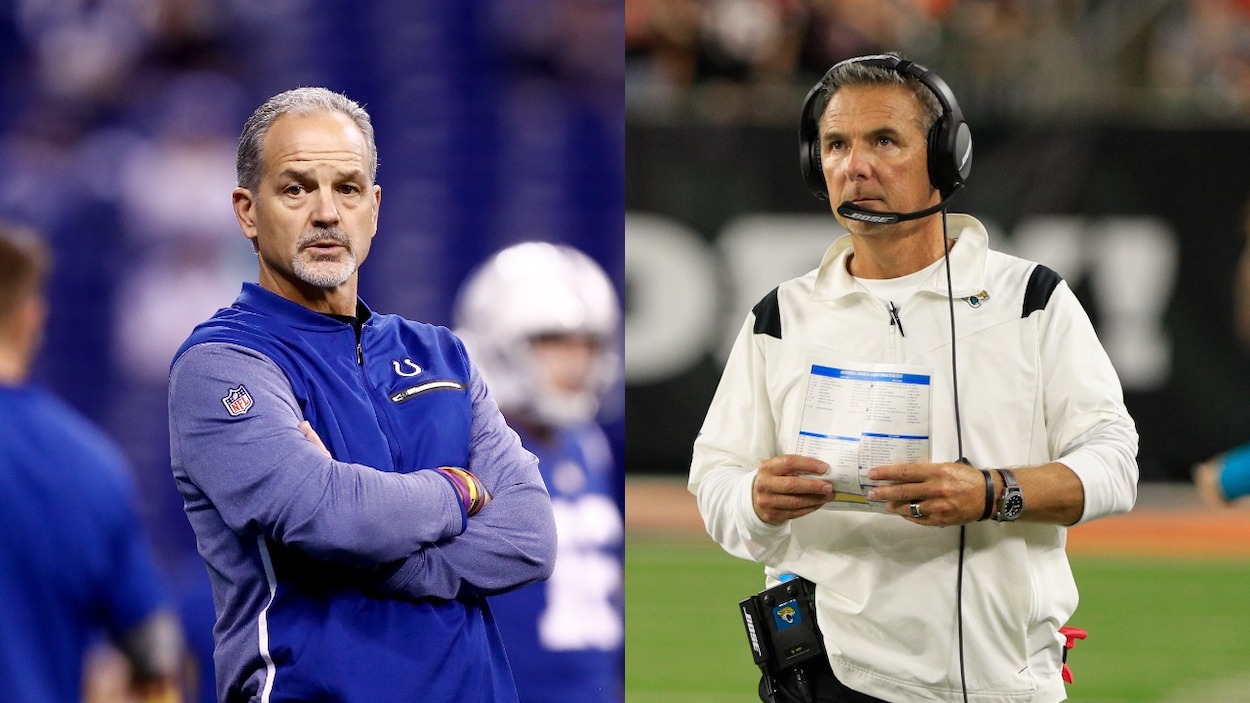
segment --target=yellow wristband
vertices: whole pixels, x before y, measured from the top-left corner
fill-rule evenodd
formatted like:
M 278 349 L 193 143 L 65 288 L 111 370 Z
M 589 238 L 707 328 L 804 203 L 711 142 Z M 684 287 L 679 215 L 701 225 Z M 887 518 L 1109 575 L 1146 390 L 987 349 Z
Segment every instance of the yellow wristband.
M 476 478 L 466 470 L 456 467 L 442 467 L 447 471 L 452 472 L 463 481 L 467 488 L 468 494 L 468 505 L 465 512 L 470 516 L 474 515 L 480 509 L 481 495 Z

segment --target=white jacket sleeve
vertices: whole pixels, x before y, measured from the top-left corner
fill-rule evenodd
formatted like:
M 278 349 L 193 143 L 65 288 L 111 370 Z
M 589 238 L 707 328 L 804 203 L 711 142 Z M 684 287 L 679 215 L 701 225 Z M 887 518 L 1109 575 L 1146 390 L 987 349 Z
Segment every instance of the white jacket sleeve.
M 699 509 L 710 536 L 732 555 L 764 563 L 783 552 L 790 538 L 790 523 L 776 526 L 761 521 L 752 507 L 752 484 L 760 462 L 777 454 L 776 430 L 766 384 L 765 363 L 760 336 L 753 333 L 754 315 L 749 315 L 735 342 L 703 425 L 694 445 L 689 490 L 696 496 Z
M 1097 337 L 1087 315 L 1066 283 L 1061 283 L 1055 290 L 1049 305 L 1042 312 L 1040 349 L 1045 381 L 1044 409 L 1051 455 L 1076 473 L 1084 487 L 1084 510 L 1079 523 L 1106 516 L 1128 512 L 1136 502 L 1139 471 L 1137 463 L 1138 434 L 1123 402 L 1123 393 L 1115 369 Z

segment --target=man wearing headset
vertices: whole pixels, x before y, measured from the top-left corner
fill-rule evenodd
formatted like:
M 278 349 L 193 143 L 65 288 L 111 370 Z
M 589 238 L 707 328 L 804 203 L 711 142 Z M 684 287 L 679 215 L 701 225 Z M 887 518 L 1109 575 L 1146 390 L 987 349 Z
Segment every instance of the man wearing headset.
M 968 215 L 945 215 L 946 200 L 965 183 L 971 164 L 971 136 L 949 88 L 929 70 L 891 54 L 850 59 L 833 67 L 804 103 L 801 131 L 803 170 L 813 192 L 829 201 L 846 235 L 834 241 L 816 270 L 776 287 L 747 315 L 694 448 L 690 484 L 710 534 L 731 554 L 763 563 L 770 586 L 788 572 L 814 582 L 816 611 L 829 666 L 809 667 L 807 687 L 817 701 L 1063 701 L 1061 628 L 1075 609 L 1078 596 L 1065 553 L 1065 526 L 1131 510 L 1137 495 L 1137 435 L 1116 374 L 1072 290 L 1049 268 L 990 250 L 985 227 Z M 811 386 L 829 369 L 923 379 L 927 386 L 918 417 L 925 428 L 923 456 L 907 461 L 874 461 L 859 441 L 860 501 L 840 500 L 828 463 L 811 456 L 805 408 L 814 414 Z M 782 681 L 779 700 L 802 700 L 793 681 Z

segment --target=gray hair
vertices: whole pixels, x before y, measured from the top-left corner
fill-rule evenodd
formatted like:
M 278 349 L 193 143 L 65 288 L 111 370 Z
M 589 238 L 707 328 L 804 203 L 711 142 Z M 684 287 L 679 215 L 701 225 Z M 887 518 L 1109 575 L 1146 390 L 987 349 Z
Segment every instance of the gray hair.
M 236 163 L 238 185 L 254 192 L 258 189 L 262 172 L 261 146 L 266 135 L 274 122 L 283 115 L 306 116 L 328 111 L 340 112 L 352 119 L 365 138 L 368 154 L 370 183 L 375 181 L 378 161 L 373 129 L 369 114 L 357 103 L 344 95 L 319 87 L 302 87 L 280 93 L 270 98 L 256 110 L 246 122 L 239 140 Z
M 816 117 L 818 125 L 823 116 L 829 100 L 836 91 L 843 87 L 857 85 L 895 85 L 907 88 L 916 96 L 922 108 L 922 113 L 920 126 L 922 133 L 927 135 L 934 124 L 941 118 L 943 110 L 941 103 L 935 94 L 915 76 L 904 74 L 887 67 L 872 65 L 859 61 L 845 61 L 832 68 L 819 85 L 825 101 Z

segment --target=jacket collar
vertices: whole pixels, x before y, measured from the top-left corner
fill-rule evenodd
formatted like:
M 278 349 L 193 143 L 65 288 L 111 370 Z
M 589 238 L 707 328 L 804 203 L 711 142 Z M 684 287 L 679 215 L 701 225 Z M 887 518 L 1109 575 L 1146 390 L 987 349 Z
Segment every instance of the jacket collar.
M 949 251 L 953 292 L 956 297 L 975 295 L 984 289 L 985 264 L 988 248 L 988 235 L 983 225 L 971 216 L 963 214 L 947 214 L 948 236 L 957 242 Z M 853 251 L 853 240 L 849 233 L 836 240 L 827 250 L 816 273 L 811 299 L 829 301 L 853 294 L 866 294 L 865 289 L 858 284 L 848 270 L 847 263 Z M 933 276 L 921 288 L 946 296 L 947 288 L 945 267 L 938 267 Z
M 239 296 L 236 300 L 234 306 L 243 309 L 253 311 L 282 320 L 293 327 L 317 331 L 339 331 L 352 328 L 350 324 L 312 310 L 265 289 L 256 283 L 244 282 Z M 357 298 L 357 317 L 367 323 L 373 316 L 372 312 L 363 301 Z

